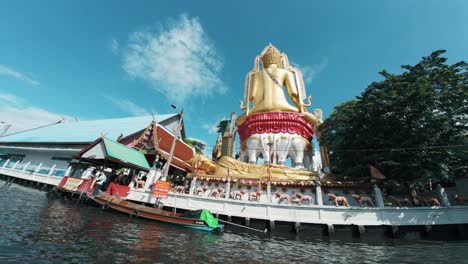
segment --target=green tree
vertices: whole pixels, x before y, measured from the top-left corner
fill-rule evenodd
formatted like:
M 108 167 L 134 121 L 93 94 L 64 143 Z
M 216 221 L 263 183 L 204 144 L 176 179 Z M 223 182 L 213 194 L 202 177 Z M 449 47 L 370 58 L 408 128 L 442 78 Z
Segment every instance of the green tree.
M 368 165 L 376 165 L 389 179 L 406 180 L 455 176 L 466 176 L 468 164 L 468 64 L 464 61 L 449 65 L 445 63 L 447 59 L 441 56 L 445 51 L 439 50 L 426 57 L 414 66 L 402 65 L 403 74 L 391 74 L 384 70 L 380 72 L 385 80 L 371 83 L 361 95 L 336 107 L 334 112 L 328 117 L 320 128 L 330 153 L 330 160 L 333 172 L 358 177 L 369 174 Z
M 205 147 L 205 144 L 202 142 L 196 139 L 190 138 L 185 138 L 184 141 L 186 143 L 194 148 L 195 148 L 196 153 L 201 154 L 203 154 L 203 151 Z

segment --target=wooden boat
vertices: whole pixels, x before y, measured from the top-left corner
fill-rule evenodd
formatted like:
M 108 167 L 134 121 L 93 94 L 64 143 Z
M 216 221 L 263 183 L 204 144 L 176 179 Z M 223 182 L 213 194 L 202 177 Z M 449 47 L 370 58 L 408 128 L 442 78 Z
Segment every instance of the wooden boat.
M 105 193 L 101 193 L 95 196 L 89 195 L 88 197 L 95 202 L 103 206 L 103 208 L 109 208 L 120 212 L 127 213 L 136 217 L 140 217 L 152 220 L 169 223 L 200 230 L 207 231 L 222 230 L 223 225 L 219 224 L 216 218 L 214 218 L 208 210 L 190 211 L 184 214 L 164 210 L 141 205 L 120 199 L 116 197 L 110 196 Z

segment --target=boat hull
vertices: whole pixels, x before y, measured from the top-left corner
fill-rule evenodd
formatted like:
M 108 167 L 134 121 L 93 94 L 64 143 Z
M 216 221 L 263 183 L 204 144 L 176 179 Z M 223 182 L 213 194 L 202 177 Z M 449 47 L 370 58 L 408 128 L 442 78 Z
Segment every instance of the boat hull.
M 194 229 L 206 231 L 213 231 L 219 228 L 218 227 L 214 228 L 207 225 L 205 221 L 198 219 L 188 218 L 182 217 L 179 213 L 162 210 L 163 209 L 154 208 L 137 204 L 104 194 L 99 194 L 95 196 L 89 196 L 90 199 L 99 204 L 103 206 L 103 208 L 109 208 L 123 213 L 127 213 L 133 216 L 161 222 L 163 222 L 182 226 Z

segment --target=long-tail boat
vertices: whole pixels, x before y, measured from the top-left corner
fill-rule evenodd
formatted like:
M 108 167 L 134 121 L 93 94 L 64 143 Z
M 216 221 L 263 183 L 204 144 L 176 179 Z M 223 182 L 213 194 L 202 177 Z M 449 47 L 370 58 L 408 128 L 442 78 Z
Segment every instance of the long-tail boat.
M 183 214 L 150 207 L 123 200 L 113 196 L 110 196 L 105 193 L 101 193 L 96 195 L 89 195 L 90 199 L 99 204 L 104 208 L 109 208 L 123 213 L 127 213 L 133 216 L 173 224 L 195 229 L 206 231 L 222 230 L 223 225 L 219 224 L 217 219 L 207 210 L 189 211 Z

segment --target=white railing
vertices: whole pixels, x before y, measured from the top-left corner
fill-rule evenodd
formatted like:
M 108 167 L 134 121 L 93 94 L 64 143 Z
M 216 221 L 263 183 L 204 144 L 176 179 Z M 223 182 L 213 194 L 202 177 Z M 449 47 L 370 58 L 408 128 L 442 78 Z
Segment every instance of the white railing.
M 5 160 L 0 159 L 0 173 L 6 175 L 13 177 L 36 182 L 44 183 L 50 185 L 58 185 L 63 176 L 65 176 L 66 172 L 69 172 L 69 169 L 58 168 L 55 164 L 51 167 L 45 166 L 41 163 L 37 164 L 32 164 L 29 160 L 29 162 L 20 163 L 19 161 L 15 162 L 11 162 L 9 159 Z

